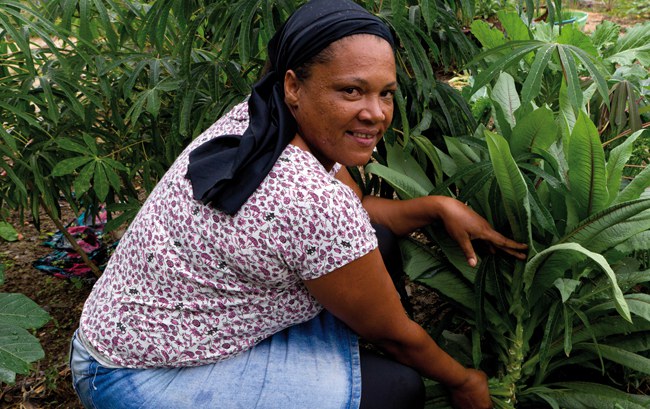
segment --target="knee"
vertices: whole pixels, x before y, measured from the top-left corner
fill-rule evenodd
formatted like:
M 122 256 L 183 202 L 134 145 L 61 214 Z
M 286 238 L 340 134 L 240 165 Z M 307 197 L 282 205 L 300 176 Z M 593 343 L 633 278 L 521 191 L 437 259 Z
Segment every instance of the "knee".
M 423 380 L 420 374 L 416 371 L 408 367 L 404 367 L 402 376 L 403 384 L 402 382 L 403 397 L 404 401 L 410 403 L 404 407 L 415 408 L 423 408 L 425 401 L 425 388 Z

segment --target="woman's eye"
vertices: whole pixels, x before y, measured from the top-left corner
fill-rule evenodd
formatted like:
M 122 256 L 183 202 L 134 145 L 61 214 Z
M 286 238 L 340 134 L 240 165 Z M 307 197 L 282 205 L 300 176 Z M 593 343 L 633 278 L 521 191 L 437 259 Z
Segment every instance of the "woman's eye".
M 346 87 L 348 88 L 344 88 L 343 91 L 346 94 L 351 95 L 355 95 L 358 93 L 358 89 L 353 87 Z
M 393 99 L 395 94 L 395 91 L 393 90 L 385 90 L 387 91 L 383 91 L 381 94 L 382 97 L 389 98 Z

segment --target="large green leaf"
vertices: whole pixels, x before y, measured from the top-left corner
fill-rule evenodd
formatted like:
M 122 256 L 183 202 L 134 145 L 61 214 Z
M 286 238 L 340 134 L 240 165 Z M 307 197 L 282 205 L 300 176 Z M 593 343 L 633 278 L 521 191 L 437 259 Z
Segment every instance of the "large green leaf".
M 506 43 L 505 35 L 499 30 L 495 28 L 490 27 L 488 23 L 482 20 L 474 20 L 471 25 L 471 31 L 474 36 L 478 39 L 482 46 L 487 49 L 491 49 L 502 45 Z
M 469 310 L 473 310 L 475 308 L 476 300 L 476 295 L 472 287 L 455 274 L 447 270 L 443 270 L 429 277 L 422 277 L 416 280 L 424 284 L 437 291 L 443 297 L 461 305 Z
M 605 106 L 609 107 L 609 90 L 603 74 L 606 70 L 603 66 L 602 61 L 589 54 L 582 49 L 573 45 L 568 45 L 567 48 L 582 64 L 587 70 L 591 76 L 602 99 Z
M 576 46 L 591 55 L 597 56 L 597 50 L 588 36 L 584 33 L 577 27 L 573 25 L 566 25 L 563 29 L 559 36 L 557 37 L 557 41 L 559 44 L 570 45 Z
M 515 112 L 521 105 L 521 104 L 513 77 L 506 72 L 502 72 L 493 88 L 491 95 L 492 100 L 497 103 L 503 114 L 505 119 L 509 125 L 509 129 L 512 129 L 516 124 Z M 501 128 L 505 127 L 505 124 L 500 124 Z
M 543 107 L 535 110 L 529 114 L 520 119 L 514 128 L 509 142 L 513 156 L 516 157 L 520 154 L 537 151 L 545 151 L 556 139 L 558 134 L 558 130 L 554 119 L 553 112 L 547 108 Z
M 528 41 L 513 41 L 492 49 L 480 54 L 467 64 L 471 65 L 482 62 L 489 56 L 504 53 L 504 56 L 492 64 L 485 70 L 479 73 L 475 80 L 474 85 L 469 93 L 472 95 L 499 75 L 508 67 L 518 62 L 529 53 L 542 46 L 546 43 L 536 40 L 530 40 Z
M 567 85 L 567 94 L 571 105 L 575 111 L 582 110 L 583 96 L 580 84 L 576 63 L 572 53 L 568 50 L 568 46 L 557 45 L 557 49 L 563 72 L 563 77 Z
M 16 373 L 7 369 L 0 367 L 0 383 L 5 383 L 10 385 L 15 383 Z
M 562 383 L 548 385 L 543 393 L 539 393 L 555 399 L 561 408 L 588 409 L 613 409 L 617 408 L 632 409 L 646 409 L 650 403 L 650 397 L 630 394 L 602 384 L 583 382 L 564 382 Z
M 642 213 L 650 208 L 650 199 L 638 199 L 638 200 L 616 204 L 609 207 L 598 213 L 593 215 L 586 219 L 574 228 L 561 239 L 560 242 L 576 242 L 589 249 L 596 237 L 602 234 L 607 234 L 608 229 L 631 218 Z
M 0 323 L 0 368 L 21 374 L 28 374 L 30 367 L 30 363 L 43 358 L 44 353 L 37 338 L 32 335 L 25 329 L 15 325 L 6 324 Z
M 544 72 L 546 69 L 551 58 L 556 50 L 556 44 L 547 44 L 539 48 L 537 53 L 526 78 L 523 84 L 521 93 L 522 105 L 526 106 L 538 96 L 540 92 Z
M 623 294 L 617 283 L 616 276 L 606 259 L 601 255 L 590 251 L 576 243 L 560 243 L 552 246 L 540 252 L 528 261 L 525 267 L 524 274 L 524 290 L 529 296 L 537 270 L 541 263 L 545 261 L 548 254 L 553 252 L 564 251 L 576 252 L 584 255 L 595 262 L 606 274 L 609 280 L 613 299 L 617 310 L 622 317 L 631 322 L 630 311 Z
M 558 119 L 563 138 L 564 151 L 567 152 L 570 146 L 570 136 L 577 120 L 576 115 L 577 110 L 575 110 L 569 98 L 568 90 L 565 82 L 563 79 L 560 87 L 559 100 L 560 109 L 558 115 Z
M 600 253 L 604 253 L 638 235 L 650 230 L 650 209 L 639 214 L 635 215 L 608 228 L 607 230 L 595 235 L 589 244 L 589 249 Z
M 636 199 L 642 196 L 650 187 L 650 166 L 648 166 L 635 176 L 635 177 L 619 194 L 615 199 L 614 203 L 619 203 Z
M 650 295 L 643 293 L 635 293 L 624 295 L 628 305 L 631 313 L 640 318 L 650 322 Z M 590 313 L 601 311 L 606 311 L 614 307 L 614 303 L 611 301 L 593 307 L 587 312 Z M 644 273 L 648 275 L 648 272 Z
M 523 21 L 518 13 L 510 12 L 503 10 L 498 10 L 497 15 L 498 19 L 507 35 L 508 39 L 512 41 L 521 41 L 530 40 L 531 36 L 527 26 Z
M 416 145 L 417 149 L 421 152 L 427 157 L 433 168 L 431 171 L 434 173 L 434 183 L 438 184 L 442 182 L 443 178 L 443 167 L 442 162 L 441 155 L 439 155 L 439 151 L 431 141 L 427 138 L 421 135 L 412 135 L 412 142 Z
M 650 359 L 644 357 L 638 354 L 616 347 L 604 344 L 583 343 L 579 343 L 573 346 L 577 349 L 586 349 L 599 355 L 606 359 L 617 363 L 639 372 L 641 373 L 650 374 Z
M 432 249 L 412 240 L 401 240 L 400 247 L 404 257 L 404 272 L 413 280 L 425 284 L 438 291 L 442 295 L 470 309 L 475 308 L 475 295 L 473 289 L 468 282 L 464 280 L 452 271 L 446 263 L 442 262 Z
M 380 177 L 388 183 L 398 194 L 403 199 L 410 199 L 428 195 L 429 191 L 412 178 L 400 172 L 396 171 L 378 163 L 370 163 L 365 168 L 366 172 Z
M 634 148 L 634 144 L 637 139 L 645 130 L 639 130 L 631 135 L 621 144 L 610 151 L 608 160 L 607 161 L 607 175 L 608 179 L 607 183 L 609 194 L 609 203 L 613 202 L 616 197 L 618 196 L 624 168 L 631 156 Z
M 412 239 L 404 239 L 399 242 L 401 252 L 403 256 L 403 267 L 405 272 L 411 280 L 416 280 L 433 276 L 438 272 L 443 270 L 448 269 L 448 265 L 440 260 L 439 256 L 433 250 L 422 243 Z
M 592 42 L 597 49 L 601 49 L 609 47 L 613 44 L 617 42 L 621 34 L 621 27 L 615 23 L 609 20 L 605 20 L 598 24 L 593 32 L 590 37 Z
M 398 172 L 411 178 L 421 187 L 428 192 L 432 191 L 434 187 L 427 175 L 421 167 L 415 157 L 407 152 L 405 152 L 403 147 L 397 144 L 386 144 L 387 156 L 387 164 L 390 169 L 396 172 Z
M 583 326 L 575 327 L 573 331 L 573 342 L 576 343 L 592 341 L 594 339 L 604 339 L 611 336 L 618 335 L 624 335 L 640 333 L 645 333 L 650 330 L 650 322 L 643 320 L 637 320 L 630 322 L 622 319 L 617 315 L 608 315 L 593 319 L 589 328 Z M 564 347 L 564 340 L 563 336 L 558 336 L 549 344 L 548 357 L 554 357 L 561 353 L 561 361 L 566 359 L 563 353 Z M 537 352 L 528 357 L 524 365 L 524 369 L 531 368 L 540 363 L 540 354 Z
M 614 63 L 625 65 L 630 65 L 634 63 L 638 60 L 644 67 L 650 65 L 650 23 L 646 22 L 645 23 L 636 25 L 627 29 L 625 35 L 621 36 L 611 51 L 608 60 Z
M 604 153 L 596 127 L 582 110 L 579 115 L 572 133 L 568 152 L 569 176 L 571 196 L 577 205 L 580 218 L 585 218 L 592 214 L 601 210 L 605 207 L 609 199 L 606 182 L 606 167 Z
M 14 227 L 10 224 L 8 222 L 0 221 L 0 239 L 8 241 L 16 241 L 18 238 L 18 234 Z M 2 285 L 2 282 L 0 282 L 0 285 Z
M 613 249 L 609 251 L 610 252 L 604 255 L 609 259 L 610 257 L 616 259 L 623 256 L 636 252 L 640 252 L 647 251 L 650 247 L 650 231 L 645 231 L 631 237 L 627 240 L 619 244 Z
M 22 294 L 14 293 L 0 293 L 0 324 L 12 325 L 28 329 L 40 327 L 50 320 L 50 316 L 33 301 Z
M 485 130 L 485 135 L 491 160 L 494 168 L 495 174 L 502 197 L 503 205 L 516 241 L 527 243 L 531 243 L 530 216 L 530 209 L 527 186 L 521 173 L 512 157 L 507 141 L 502 136 Z

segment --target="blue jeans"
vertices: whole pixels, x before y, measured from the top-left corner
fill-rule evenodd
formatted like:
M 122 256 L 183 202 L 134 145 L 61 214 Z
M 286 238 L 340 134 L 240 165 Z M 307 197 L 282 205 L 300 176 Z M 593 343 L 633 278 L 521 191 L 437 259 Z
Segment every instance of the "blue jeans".
M 103 367 L 92 358 L 75 337 L 72 342 L 70 363 L 74 387 L 85 408 L 99 409 L 154 408 L 158 409 L 215 408 L 225 409 L 282 408 L 355 409 L 360 406 L 361 382 L 358 343 L 356 335 L 329 313 L 324 312 L 315 318 L 305 323 L 291 327 L 270 337 L 246 352 L 217 363 L 194 367 L 139 369 L 122 368 L 114 369 Z

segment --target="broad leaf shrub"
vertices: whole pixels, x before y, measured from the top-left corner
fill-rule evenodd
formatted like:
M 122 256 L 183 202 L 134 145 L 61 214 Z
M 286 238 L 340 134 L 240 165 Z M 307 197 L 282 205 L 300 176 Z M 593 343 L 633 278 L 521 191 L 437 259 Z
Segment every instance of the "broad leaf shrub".
M 266 57 L 264 47 L 278 26 L 303 0 L 273 0 L 202 1 L 160 0 L 154 2 L 128 1 L 53 0 L 48 2 L 7 0 L 0 3 L 0 117 L 3 125 L 0 129 L 0 171 L 7 174 L 0 179 L 0 202 L 7 207 L 29 215 L 38 226 L 41 208 L 54 218 L 60 217 L 59 200 L 66 200 L 75 212 L 96 212 L 106 203 L 109 230 L 129 222 L 140 207 L 141 202 L 182 149 L 229 108 L 244 99 L 259 76 Z M 464 65 L 478 50 L 466 36 L 456 18 L 462 2 L 421 0 L 417 1 L 389 1 L 368 0 L 359 3 L 391 25 L 398 42 L 398 74 L 401 87 L 398 100 L 397 128 L 407 138 L 433 128 L 430 133 L 467 134 L 475 127 L 470 110 L 456 91 L 436 80 L 434 66 Z
M 29 330 L 39 328 L 50 320 L 50 316 L 34 302 L 22 294 L 8 293 L 0 293 L 0 384 L 14 384 L 16 374 L 28 374 L 31 368 L 30 364 L 44 357 L 44 353 L 38 339 L 31 334 Z M 4 265 L 0 263 L 0 285 L 4 284 Z
M 39 328 L 50 320 L 49 315 L 31 300 L 22 294 L 0 293 L 0 383 L 14 384 L 16 374 L 27 374 L 31 368 L 30 364 L 44 357 L 44 353 L 39 341 L 27 330 Z M 0 222 L 0 240 L 11 241 L 18 240 L 18 234 L 11 224 L 4 222 Z M 4 282 L 4 265 L 0 260 L 0 287 Z
M 446 180 L 433 184 L 422 165 L 399 144 L 389 147 L 387 166 L 374 162 L 365 169 L 389 182 L 402 199 L 430 194 L 447 194 L 468 202 L 499 230 L 531 246 L 527 261 L 519 261 L 502 254 L 484 254 L 477 269 L 469 268 L 461 251 L 441 232 L 445 229 L 431 228 L 424 231 L 435 247 L 411 240 L 402 243 L 407 272 L 412 279 L 430 286 L 456 306 L 457 319 L 465 323 L 466 333 L 454 334 L 445 327 L 435 329 L 439 342 L 463 362 L 485 370 L 490 376 L 491 391 L 496 408 L 532 407 L 575 408 L 649 407 L 650 397 L 627 394 L 613 387 L 622 371 L 650 376 L 650 360 L 646 357 L 650 342 L 650 295 L 638 289 L 649 281 L 650 267 L 634 257 L 635 251 L 650 249 L 650 168 L 643 170 L 627 186 L 621 183 L 623 169 L 642 130 L 634 133 L 606 156 L 595 125 L 585 111 L 577 111 L 574 122 L 568 124 L 548 108 L 522 104 L 511 76 L 503 72 L 489 94 L 499 113 L 493 117 L 496 133 L 480 125 L 471 138 L 445 138 L 445 149 L 433 148 Z M 444 402 L 435 400 L 430 407 L 444 407 Z

